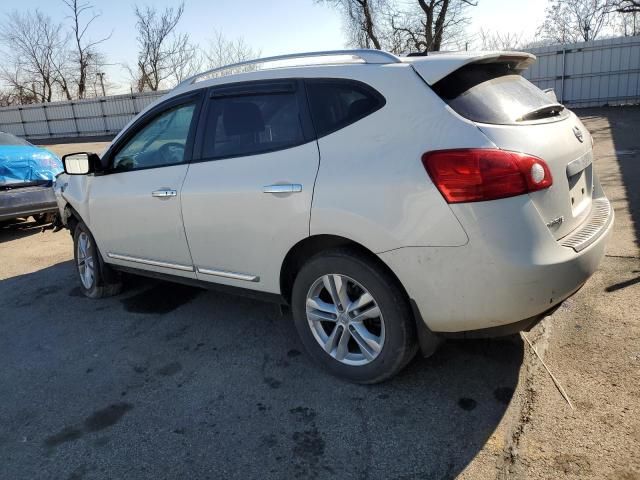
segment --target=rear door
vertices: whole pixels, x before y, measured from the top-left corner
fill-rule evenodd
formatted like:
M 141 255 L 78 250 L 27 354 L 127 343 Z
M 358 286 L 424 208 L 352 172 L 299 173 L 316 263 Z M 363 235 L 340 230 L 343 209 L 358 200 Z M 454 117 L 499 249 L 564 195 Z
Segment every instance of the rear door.
M 550 188 L 529 194 L 543 219 L 556 239 L 562 238 L 580 225 L 591 212 L 594 177 L 592 167 L 592 138 L 576 116 L 521 76 L 508 61 L 493 63 L 468 64 L 434 84 L 433 88 L 457 113 L 474 122 L 483 133 L 499 148 L 534 155 L 544 160 L 548 165 L 553 178 L 553 184 Z
M 198 132 L 199 158 L 191 164 L 182 191 L 182 211 L 186 233 L 198 279 L 235 286 L 278 293 L 280 269 L 285 255 L 294 244 L 309 235 L 309 222 L 313 189 L 319 163 L 319 153 L 309 116 L 303 82 L 297 80 L 271 80 L 213 87 L 202 115 Z

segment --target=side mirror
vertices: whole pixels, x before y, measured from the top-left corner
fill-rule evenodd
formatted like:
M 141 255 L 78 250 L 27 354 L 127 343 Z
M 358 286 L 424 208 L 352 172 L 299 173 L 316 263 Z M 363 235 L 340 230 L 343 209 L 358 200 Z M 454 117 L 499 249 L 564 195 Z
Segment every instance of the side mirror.
M 543 92 L 553 103 L 558 103 L 557 95 L 556 94 L 554 89 L 553 88 L 550 88 L 543 90 Z
M 71 175 L 83 175 L 96 172 L 96 171 L 100 170 L 101 165 L 99 156 L 94 153 L 81 152 L 79 153 L 75 153 L 64 155 L 62 159 L 65 173 Z

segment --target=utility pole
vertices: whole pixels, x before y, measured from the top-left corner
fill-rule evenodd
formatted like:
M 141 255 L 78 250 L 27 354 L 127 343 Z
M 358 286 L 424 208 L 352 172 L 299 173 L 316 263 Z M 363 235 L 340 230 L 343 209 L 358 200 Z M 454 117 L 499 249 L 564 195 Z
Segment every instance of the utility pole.
M 104 97 L 106 96 L 103 78 L 105 74 L 105 72 L 99 72 L 95 74 L 100 78 L 101 89 L 102 91 L 102 96 Z

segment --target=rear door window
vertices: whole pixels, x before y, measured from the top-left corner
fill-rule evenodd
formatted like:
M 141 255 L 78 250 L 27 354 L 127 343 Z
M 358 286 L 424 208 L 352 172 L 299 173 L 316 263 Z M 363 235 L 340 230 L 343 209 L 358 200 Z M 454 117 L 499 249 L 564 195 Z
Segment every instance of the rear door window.
M 385 103 L 384 97 L 372 88 L 362 83 L 351 80 L 333 79 L 306 80 L 307 92 L 311 114 L 318 138 L 322 137 L 356 122 L 383 107 Z
M 299 145 L 307 141 L 303 128 L 299 103 L 299 95 L 294 91 L 277 91 L 272 93 L 256 94 L 246 93 L 215 96 L 210 100 L 206 120 L 202 155 L 204 159 L 211 159 L 252 155 L 284 149 Z
M 470 64 L 454 72 L 433 85 L 433 90 L 459 114 L 464 117 L 476 122 L 494 124 L 517 124 L 531 120 L 564 118 L 568 113 L 564 108 L 527 80 L 509 68 L 509 64 Z

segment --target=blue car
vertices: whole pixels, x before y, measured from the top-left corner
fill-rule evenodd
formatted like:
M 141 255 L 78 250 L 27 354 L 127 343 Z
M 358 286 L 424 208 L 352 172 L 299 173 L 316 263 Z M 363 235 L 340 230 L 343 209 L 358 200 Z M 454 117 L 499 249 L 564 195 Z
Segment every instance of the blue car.
M 0 132 L 0 222 L 4 222 L 18 218 L 33 216 L 36 221 L 42 222 L 57 211 L 56 201 L 52 186 L 55 178 L 62 170 L 62 164 L 59 158 L 47 150 L 33 145 L 25 140 L 8 133 Z

